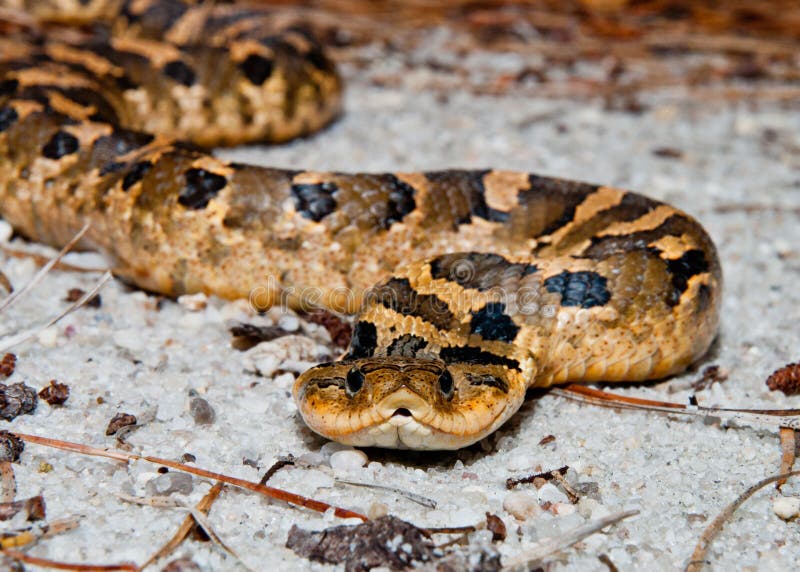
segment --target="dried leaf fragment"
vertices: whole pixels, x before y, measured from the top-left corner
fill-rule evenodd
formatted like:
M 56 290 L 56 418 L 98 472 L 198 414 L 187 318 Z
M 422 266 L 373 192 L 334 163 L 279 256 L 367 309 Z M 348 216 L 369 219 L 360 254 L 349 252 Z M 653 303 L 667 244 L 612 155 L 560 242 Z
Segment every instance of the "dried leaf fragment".
M 74 303 L 81 299 L 86 293 L 85 291 L 79 288 L 70 288 L 68 291 L 64 299 L 65 302 Z M 86 301 L 85 306 L 95 308 L 100 308 L 102 305 L 102 297 L 97 293 Z
M 35 389 L 21 382 L 9 385 L 0 384 L 0 418 L 10 421 L 21 415 L 30 413 L 34 411 L 36 407 L 38 399 Z
M 24 441 L 14 434 L 4 430 L 0 431 L 0 462 L 17 462 L 24 449 Z
M 487 525 L 487 529 L 492 532 L 492 540 L 496 542 L 505 540 L 507 533 L 506 525 L 500 517 L 494 514 L 487 512 L 486 515 Z
M 110 421 L 106 430 L 106 435 L 108 436 L 116 434 L 119 430 L 125 427 L 134 425 L 138 422 L 134 415 L 127 413 L 117 413 Z
M 14 373 L 16 364 L 16 355 L 12 353 L 6 353 L 0 361 L 0 376 L 5 378 L 9 377 Z
M 0 521 L 4 521 L 9 520 L 21 512 L 25 515 L 26 520 L 30 521 L 43 520 L 46 514 L 45 503 L 43 496 L 37 496 L 17 501 L 0 503 Z
M 396 569 L 406 569 L 435 559 L 437 555 L 434 544 L 422 530 L 411 524 L 392 516 L 388 516 L 353 526 L 344 525 L 332 527 L 318 532 L 304 530 L 294 525 L 289 533 L 286 546 L 299 555 L 318 562 L 333 564 L 344 563 L 346 572 L 356 572 L 367 571 L 380 566 Z
M 773 391 L 778 390 L 782 391 L 785 395 L 794 395 L 800 393 L 800 362 L 788 364 L 772 373 L 765 382 L 768 388 Z
M 42 389 L 39 393 L 39 397 L 51 406 L 59 406 L 64 404 L 70 395 L 70 390 L 68 385 L 61 383 L 54 379 L 51 380 L 49 385 Z

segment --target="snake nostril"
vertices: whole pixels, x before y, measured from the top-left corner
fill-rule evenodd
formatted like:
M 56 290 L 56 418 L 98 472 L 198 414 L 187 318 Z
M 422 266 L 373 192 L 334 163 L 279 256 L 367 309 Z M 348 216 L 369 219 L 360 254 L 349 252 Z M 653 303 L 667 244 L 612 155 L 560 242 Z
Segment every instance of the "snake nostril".
M 412 417 L 412 413 L 406 408 L 398 408 L 393 414 L 392 416 Z

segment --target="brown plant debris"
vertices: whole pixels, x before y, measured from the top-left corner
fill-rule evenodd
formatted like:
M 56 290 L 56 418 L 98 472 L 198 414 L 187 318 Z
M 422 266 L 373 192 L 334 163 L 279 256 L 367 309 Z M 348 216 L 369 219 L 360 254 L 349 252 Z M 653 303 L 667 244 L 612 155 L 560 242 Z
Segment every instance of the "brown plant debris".
M 781 450 L 781 460 L 779 473 L 788 473 L 793 469 L 796 456 L 796 432 L 793 428 L 787 427 L 781 427 L 779 431 Z M 786 479 L 781 479 L 776 482 L 776 488 L 779 489 L 786 483 Z
M 70 288 L 68 291 L 64 299 L 65 302 L 74 303 L 81 299 L 86 293 L 85 291 L 79 288 Z M 87 300 L 84 305 L 88 307 L 99 308 L 102 306 L 102 298 L 98 293 Z
M 506 525 L 500 517 L 494 514 L 488 512 L 486 513 L 487 525 L 487 529 L 492 532 L 492 540 L 496 542 L 505 540 L 507 533 Z
M 0 286 L 7 294 L 11 294 L 14 290 L 12 284 L 6 275 L 0 270 Z
M 95 456 L 126 462 L 137 460 L 144 461 L 208 479 L 219 481 L 297 506 L 322 513 L 331 510 L 337 516 L 343 518 L 356 518 L 364 521 L 368 520 L 366 516 L 357 512 L 328 504 L 322 501 L 296 494 L 285 490 L 258 484 L 246 480 L 197 467 L 188 466 L 176 461 L 148 455 L 137 455 L 120 451 L 112 451 L 93 447 L 83 444 L 28 434 L 20 433 L 14 437 L 26 442 L 86 455 Z
M 236 349 L 242 351 L 248 350 L 263 342 L 273 340 L 293 333 L 286 330 L 278 326 L 260 326 L 244 323 L 240 323 L 230 328 L 229 331 L 233 337 L 232 346 Z
M 105 432 L 107 436 L 113 435 L 125 427 L 136 425 L 137 421 L 136 417 L 134 415 L 127 413 L 117 413 L 110 421 Z
M 350 345 L 352 330 L 352 326 L 347 322 L 335 314 L 325 310 L 316 310 L 303 315 L 303 318 L 310 322 L 323 326 L 328 332 L 335 347 L 346 348 Z
M 700 572 L 707 563 L 707 556 L 708 548 L 727 522 L 741 505 L 762 488 L 774 482 L 785 480 L 790 477 L 800 476 L 800 471 L 793 471 L 766 478 L 753 485 L 741 494 L 719 514 L 705 530 L 698 541 L 684 572 Z
M 17 501 L 0 503 L 0 521 L 4 521 L 9 520 L 20 513 L 24 514 L 26 520 L 30 521 L 43 520 L 46 514 L 45 503 L 43 496 L 37 496 L 26 499 Z
M 701 378 L 692 384 L 692 389 L 698 391 L 704 389 L 714 383 L 722 383 L 728 379 L 728 371 L 715 364 L 716 365 L 709 365 L 703 369 Z
M 151 557 L 147 561 L 142 567 L 142 569 L 166 557 L 177 549 L 192 531 L 197 529 L 198 523 L 193 515 L 189 514 L 185 518 L 181 525 L 171 539 Z M 218 481 L 208 492 L 195 507 L 198 512 L 207 515 L 210 510 L 212 505 L 222 491 L 224 485 Z M 171 569 L 175 572 L 181 570 L 187 572 L 194 569 L 180 564 L 180 559 L 170 562 L 163 570 Z M 190 564 L 195 564 L 190 560 Z
M 543 446 L 556 441 L 556 437 L 554 435 L 550 434 L 541 439 L 538 444 L 540 445 L 538 446 Z
M 0 377 L 6 378 L 11 376 L 14 373 L 16 365 L 16 355 L 12 353 L 6 353 L 0 361 Z
M 9 421 L 14 420 L 18 415 L 29 414 L 35 410 L 37 403 L 37 397 L 35 389 L 21 382 L 9 385 L 0 384 L 0 418 Z
M 201 572 L 201 568 L 189 557 L 182 557 L 171 561 L 163 568 L 162 572 Z
M 39 397 L 51 406 L 61 406 L 66 402 L 70 394 L 70 390 L 68 385 L 61 383 L 54 379 L 49 382 L 51 383 L 41 390 L 38 395 Z
M 306 531 L 294 525 L 290 531 L 286 545 L 296 553 L 313 561 L 330 564 L 344 564 L 345 572 L 362 572 L 377 567 L 387 567 L 394 570 L 407 569 L 419 564 L 432 561 L 442 555 L 424 531 L 409 523 L 392 516 L 386 516 L 375 520 L 352 526 L 345 525 L 332 527 L 321 531 Z
M 0 462 L 17 462 L 21 454 L 24 450 L 25 445 L 23 440 L 16 435 L 7 431 L 3 430 L 0 433 Z
M 766 380 L 766 384 L 771 391 L 779 390 L 786 395 L 794 395 L 800 393 L 800 362 L 788 364 L 772 373 Z
M 294 456 L 290 454 L 284 457 L 279 457 L 277 461 L 268 469 L 262 477 L 259 482 L 261 485 L 265 485 L 278 471 L 287 466 L 294 466 L 296 462 Z
M 537 479 L 543 479 L 544 481 L 548 481 L 556 479 L 556 475 L 563 477 L 570 467 L 564 466 L 557 469 L 519 477 L 511 477 L 506 480 L 506 488 L 509 490 L 514 488 L 522 484 L 528 484 L 533 483 Z

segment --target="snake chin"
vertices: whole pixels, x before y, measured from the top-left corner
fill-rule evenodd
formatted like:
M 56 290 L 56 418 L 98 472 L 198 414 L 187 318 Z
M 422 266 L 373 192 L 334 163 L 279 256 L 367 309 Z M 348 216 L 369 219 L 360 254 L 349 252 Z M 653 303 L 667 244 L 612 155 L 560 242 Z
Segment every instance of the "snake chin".
M 355 446 L 423 450 L 450 450 L 462 448 L 476 442 L 495 430 L 513 414 L 522 402 L 524 391 L 519 383 L 509 383 L 513 373 L 503 367 L 474 364 L 447 364 L 437 359 L 385 356 L 324 364 L 311 369 L 299 377 L 294 388 L 294 395 L 300 412 L 307 425 L 318 434 L 342 443 Z

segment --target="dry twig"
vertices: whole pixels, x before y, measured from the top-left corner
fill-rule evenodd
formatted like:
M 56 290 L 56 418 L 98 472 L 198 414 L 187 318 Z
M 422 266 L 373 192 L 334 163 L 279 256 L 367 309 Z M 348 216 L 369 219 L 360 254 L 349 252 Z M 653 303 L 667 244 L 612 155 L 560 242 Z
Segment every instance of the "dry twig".
M 753 485 L 740 495 L 720 513 L 704 531 L 699 540 L 685 569 L 686 572 L 700 572 L 707 562 L 707 551 L 714 539 L 722 529 L 725 524 L 732 516 L 737 509 L 754 494 L 759 490 L 771 483 L 786 479 L 791 477 L 800 475 L 800 471 L 793 471 L 766 478 Z
M 27 443 L 32 443 L 87 455 L 103 457 L 125 462 L 141 460 L 228 484 L 258 493 L 274 499 L 282 501 L 295 506 L 307 508 L 319 512 L 325 512 L 332 509 L 335 515 L 342 518 L 355 518 L 364 521 L 370 520 L 364 515 L 347 509 L 333 506 L 323 502 L 283 490 L 255 483 L 242 479 L 203 469 L 189 466 L 173 461 L 152 456 L 145 456 L 115 451 L 108 451 L 76 443 L 21 433 L 14 434 Z

